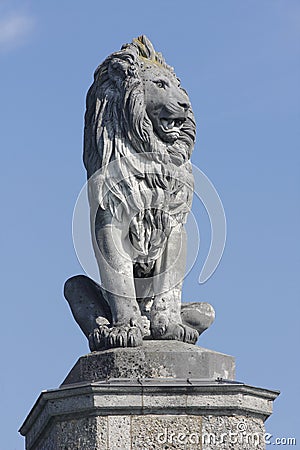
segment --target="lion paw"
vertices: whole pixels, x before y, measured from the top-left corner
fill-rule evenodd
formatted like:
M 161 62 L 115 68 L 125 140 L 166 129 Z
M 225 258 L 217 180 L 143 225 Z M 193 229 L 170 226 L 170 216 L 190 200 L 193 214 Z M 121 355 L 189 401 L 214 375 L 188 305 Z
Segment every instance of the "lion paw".
M 176 340 L 181 341 L 187 343 L 194 344 L 197 342 L 199 335 L 198 331 L 184 324 L 170 321 L 168 324 L 164 318 L 160 318 L 162 319 L 157 321 L 156 326 L 152 326 L 151 332 L 154 339 L 172 340 Z
M 97 328 L 95 328 L 93 332 L 89 334 L 89 346 L 91 351 L 97 351 L 111 348 L 128 347 L 136 347 L 142 345 L 142 333 L 139 327 L 134 325 L 122 326 L 116 326 L 110 327 L 106 325 L 101 325 Z
M 186 325 L 183 324 L 180 326 L 184 327 L 185 331 L 184 342 L 192 344 L 195 344 L 197 341 L 199 337 L 199 335 L 198 331 Z

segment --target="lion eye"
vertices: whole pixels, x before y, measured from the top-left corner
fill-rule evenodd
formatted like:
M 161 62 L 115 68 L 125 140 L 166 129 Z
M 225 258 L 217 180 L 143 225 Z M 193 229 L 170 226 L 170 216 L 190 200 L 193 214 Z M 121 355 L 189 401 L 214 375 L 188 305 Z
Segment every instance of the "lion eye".
M 154 82 L 156 83 L 154 84 L 156 84 L 158 88 L 164 88 L 166 86 L 166 82 L 162 80 L 158 80 Z

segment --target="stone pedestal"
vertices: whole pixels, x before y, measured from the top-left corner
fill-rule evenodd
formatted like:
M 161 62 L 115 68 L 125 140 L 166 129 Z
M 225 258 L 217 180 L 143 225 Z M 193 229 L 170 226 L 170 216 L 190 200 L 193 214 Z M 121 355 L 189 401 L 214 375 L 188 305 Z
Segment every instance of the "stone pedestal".
M 174 342 L 164 343 L 160 345 L 156 342 L 149 342 L 141 349 L 118 349 L 90 354 L 80 358 L 59 389 L 42 392 L 21 428 L 20 433 L 26 437 L 26 450 L 143 450 L 176 449 L 195 450 L 228 449 L 243 450 L 264 449 L 264 422 L 272 412 L 272 405 L 279 392 L 257 388 L 233 381 L 224 379 L 224 373 L 234 375 L 234 361 L 232 357 L 196 347 Z M 151 368 L 150 361 L 153 361 L 153 373 L 149 372 Z M 180 351 L 176 356 L 176 345 Z M 184 347 L 186 352 L 182 354 Z M 205 367 L 208 363 L 211 367 Z
M 176 341 L 168 341 L 153 340 L 149 341 L 144 341 L 143 346 L 135 348 L 120 348 L 91 353 L 80 358 L 68 375 L 62 385 L 82 382 L 99 381 L 111 378 L 180 378 L 213 379 L 222 378 L 231 380 L 235 379 L 235 362 L 232 356 L 227 355 L 192 345 Z

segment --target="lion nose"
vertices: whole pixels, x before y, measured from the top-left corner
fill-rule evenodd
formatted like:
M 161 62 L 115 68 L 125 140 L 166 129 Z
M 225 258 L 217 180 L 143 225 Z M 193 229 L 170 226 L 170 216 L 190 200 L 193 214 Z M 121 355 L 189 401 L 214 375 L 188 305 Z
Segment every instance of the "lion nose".
M 178 102 L 179 105 L 186 111 L 190 108 L 190 104 L 186 102 Z

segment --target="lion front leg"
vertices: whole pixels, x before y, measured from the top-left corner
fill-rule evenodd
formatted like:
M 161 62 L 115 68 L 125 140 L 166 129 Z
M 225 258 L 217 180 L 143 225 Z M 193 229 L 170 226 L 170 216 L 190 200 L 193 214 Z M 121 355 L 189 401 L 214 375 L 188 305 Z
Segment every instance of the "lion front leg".
M 90 335 L 89 340 L 91 350 L 99 350 L 104 348 L 123 347 L 133 347 L 142 345 L 143 336 L 149 333 L 149 323 L 142 316 L 137 302 L 134 283 L 132 259 L 130 253 L 130 247 L 127 243 L 126 236 L 126 232 L 121 228 L 108 223 L 100 226 L 96 226 L 95 233 L 94 248 L 99 268 L 101 278 L 102 286 L 106 293 L 106 299 L 109 305 L 111 312 L 111 324 L 105 323 L 99 324 Z
M 178 340 L 189 343 L 195 343 L 199 336 L 198 331 L 182 323 L 181 314 L 181 297 L 182 285 L 185 273 L 186 257 L 186 235 L 184 227 L 179 224 L 173 228 L 168 238 L 166 246 L 162 255 L 156 263 L 156 272 L 154 282 L 155 297 L 153 303 L 151 311 L 151 334 L 154 339 L 163 339 Z

